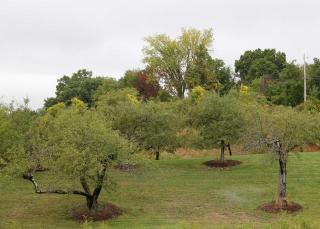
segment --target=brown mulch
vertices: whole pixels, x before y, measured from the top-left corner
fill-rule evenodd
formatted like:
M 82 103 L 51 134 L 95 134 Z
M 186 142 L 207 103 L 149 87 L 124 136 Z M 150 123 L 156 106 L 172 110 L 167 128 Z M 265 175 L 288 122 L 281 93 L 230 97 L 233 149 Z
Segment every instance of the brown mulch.
M 258 209 L 265 211 L 269 213 L 279 213 L 283 211 L 290 213 L 298 212 L 298 211 L 302 210 L 302 206 L 300 204 L 293 202 L 287 202 L 281 207 L 274 201 L 266 203 L 258 207 Z
M 85 207 L 77 208 L 72 210 L 72 218 L 73 218 L 79 221 L 101 221 L 115 218 L 121 215 L 122 215 L 123 211 L 118 207 L 117 206 L 110 203 L 108 203 L 102 207 L 100 207 L 95 211 L 91 211 L 91 212 Z
M 226 160 L 222 161 L 218 160 L 209 160 L 211 161 L 207 161 L 203 163 L 205 165 L 212 168 L 223 168 L 236 166 L 241 164 L 243 162 L 236 160 Z
M 138 167 L 138 165 L 130 164 L 119 164 L 115 166 L 115 169 L 126 172 L 130 172 L 136 170 Z

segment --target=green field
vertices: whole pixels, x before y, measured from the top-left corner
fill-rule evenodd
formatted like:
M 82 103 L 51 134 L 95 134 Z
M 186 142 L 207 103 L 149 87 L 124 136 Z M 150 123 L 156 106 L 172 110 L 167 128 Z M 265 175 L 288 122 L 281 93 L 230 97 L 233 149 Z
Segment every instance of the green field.
M 117 179 L 117 191 L 110 193 L 103 192 L 99 203 L 106 201 L 114 203 L 124 209 L 125 213 L 120 218 L 103 222 L 81 224 L 70 219 L 70 209 L 83 204 L 85 200 L 81 197 L 72 195 L 38 195 L 33 192 L 32 184 L 22 179 L 17 179 L 5 186 L 1 185 L 0 196 L 0 228 L 119 228 L 123 229 L 142 228 L 320 228 L 320 222 L 320 166 L 320 153 L 303 153 L 289 156 L 288 171 L 288 195 L 290 200 L 300 203 L 304 207 L 303 211 L 295 214 L 268 214 L 256 209 L 258 205 L 273 200 L 277 187 L 277 179 L 278 169 L 276 163 L 271 163 L 270 158 L 264 155 L 245 155 L 237 156 L 233 158 L 243 161 L 242 165 L 226 170 L 208 169 L 201 164 L 210 158 L 203 158 L 183 159 L 179 158 L 156 161 L 151 161 L 133 172 L 112 171 Z M 39 174 L 40 183 L 46 179 L 46 174 Z

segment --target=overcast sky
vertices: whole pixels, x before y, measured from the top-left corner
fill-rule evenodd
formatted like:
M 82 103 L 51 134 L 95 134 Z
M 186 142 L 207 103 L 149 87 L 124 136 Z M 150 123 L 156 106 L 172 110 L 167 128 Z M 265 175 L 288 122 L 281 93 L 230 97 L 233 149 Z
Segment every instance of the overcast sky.
M 320 57 L 320 1 L 315 0 L 185 0 L 51 0 L 0 0 L 0 101 L 7 102 L 14 98 L 19 101 L 24 97 L 28 96 L 31 100 L 31 107 L 36 108 L 41 107 L 45 98 L 54 95 L 56 80 L 64 74 L 68 75 L 83 67 L 93 71 L 94 75 L 121 77 L 127 69 L 143 67 L 141 50 L 144 45 L 143 37 L 157 33 L 166 33 L 173 37 L 177 36 L 180 32 L 182 27 L 213 28 L 214 32 L 213 56 L 223 59 L 228 65 L 233 66 L 234 62 L 244 51 L 259 48 L 275 48 L 286 53 L 289 60 L 295 59 L 300 62 L 305 51 L 311 63 L 313 57 Z

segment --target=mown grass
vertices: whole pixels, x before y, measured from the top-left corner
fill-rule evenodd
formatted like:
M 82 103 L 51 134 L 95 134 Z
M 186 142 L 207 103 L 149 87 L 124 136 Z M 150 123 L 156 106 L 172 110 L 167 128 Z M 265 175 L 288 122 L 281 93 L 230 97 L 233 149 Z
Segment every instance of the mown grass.
M 112 193 L 103 193 L 99 202 L 111 202 L 123 208 L 125 213 L 119 218 L 104 222 L 90 222 L 83 224 L 73 221 L 70 217 L 70 209 L 85 203 L 84 198 L 76 196 L 38 195 L 33 192 L 31 183 L 17 178 L 0 189 L 0 228 L 119 228 L 123 229 L 142 228 L 251 228 L 320 228 L 320 175 L 320 153 L 302 153 L 298 155 L 290 155 L 288 166 L 288 191 L 289 199 L 303 205 L 303 211 L 296 214 L 268 214 L 256 209 L 260 204 L 270 201 L 274 198 L 277 188 L 277 182 L 278 168 L 276 163 L 271 163 L 271 159 L 264 155 L 243 155 L 232 158 L 243 161 L 242 165 L 229 169 L 220 170 L 207 168 L 201 163 L 212 158 L 170 159 L 150 162 L 132 173 L 112 171 L 117 181 L 117 191 Z M 46 174 L 39 174 L 40 181 L 46 181 Z

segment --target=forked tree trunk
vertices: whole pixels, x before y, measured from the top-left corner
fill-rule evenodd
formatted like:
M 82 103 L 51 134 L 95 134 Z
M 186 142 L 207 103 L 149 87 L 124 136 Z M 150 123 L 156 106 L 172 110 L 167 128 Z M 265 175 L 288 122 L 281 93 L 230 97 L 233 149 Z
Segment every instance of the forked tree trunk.
M 98 203 L 97 199 L 98 199 L 97 197 L 95 198 L 92 196 L 88 197 L 86 197 L 87 203 L 87 207 L 90 211 L 92 210 L 96 210 L 98 207 Z
M 221 149 L 220 160 L 222 163 L 224 160 L 224 154 L 225 148 L 225 144 L 224 140 L 221 140 L 220 145 Z
M 52 190 L 42 191 L 39 187 L 32 174 L 27 174 L 23 175 L 23 178 L 32 182 L 34 187 L 35 192 L 38 194 L 44 194 L 48 193 L 59 194 L 71 194 L 80 195 L 86 197 L 87 206 L 90 211 L 99 209 L 98 208 L 98 199 L 103 186 L 104 180 L 105 179 L 107 166 L 106 167 L 106 163 L 101 170 L 97 175 L 97 181 L 96 186 L 93 192 L 91 194 L 89 186 L 85 178 L 84 177 L 80 177 L 80 182 L 82 186 L 83 190 L 84 191 L 72 190 L 67 191 L 65 190 Z

